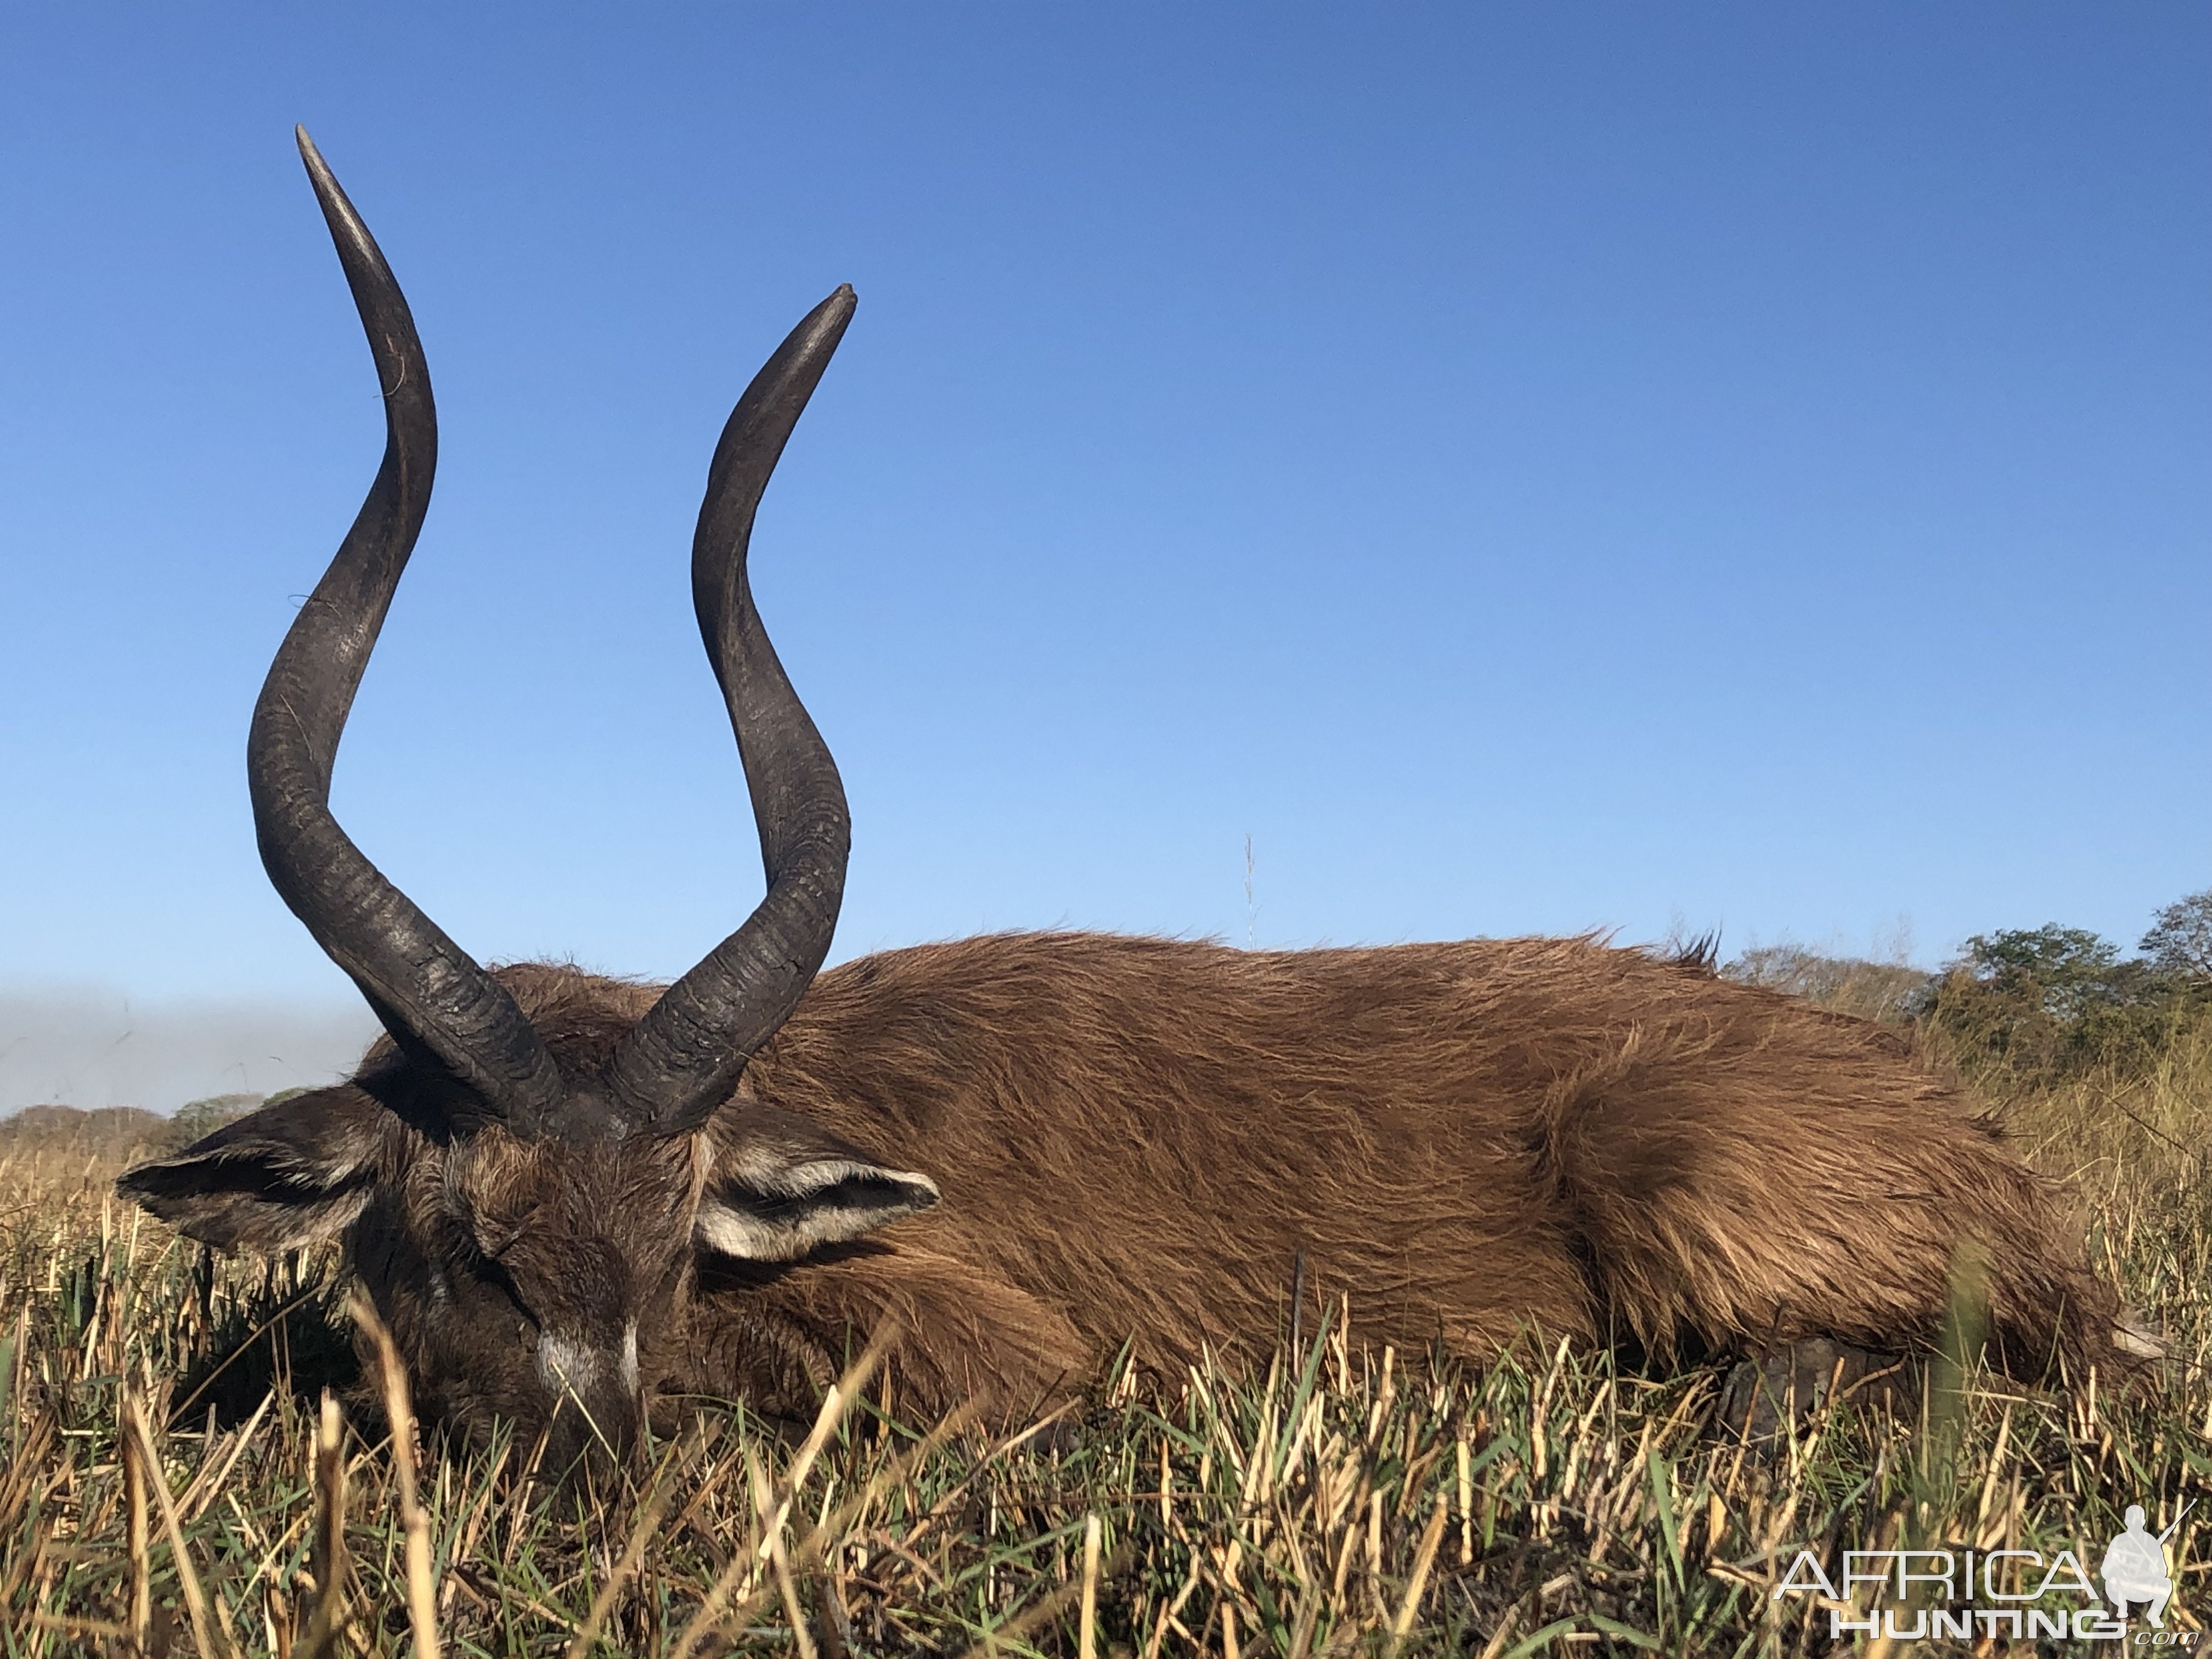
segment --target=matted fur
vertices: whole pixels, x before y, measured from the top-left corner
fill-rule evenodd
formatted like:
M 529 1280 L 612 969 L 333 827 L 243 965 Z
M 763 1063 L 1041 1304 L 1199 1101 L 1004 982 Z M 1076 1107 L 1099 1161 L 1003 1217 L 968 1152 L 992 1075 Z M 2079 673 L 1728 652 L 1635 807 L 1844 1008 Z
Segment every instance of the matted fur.
M 2111 1360 L 2115 1297 L 2089 1273 L 2075 1226 L 1991 1122 L 1921 1063 L 1899 1033 L 1592 939 L 1530 939 L 1255 954 L 1194 942 L 1062 933 L 993 936 L 878 954 L 823 974 L 700 1136 L 586 1146 L 512 1139 L 495 1127 L 446 1139 L 428 1080 L 380 1042 L 354 1082 L 291 1104 L 291 1133 L 317 1139 L 323 1176 L 251 1118 L 125 1182 L 125 1191 L 215 1243 L 269 1244 L 343 1227 L 350 1259 L 409 1358 L 427 1408 L 465 1426 L 547 1419 L 549 1337 L 566 1388 L 609 1438 L 626 1437 L 657 1393 L 742 1396 L 772 1414 L 800 1415 L 854 1344 L 895 1323 L 894 1375 L 908 1403 L 934 1411 L 975 1395 L 1011 1413 L 1085 1385 L 1127 1342 L 1144 1368 L 1170 1376 L 1206 1352 L 1247 1362 L 1280 1340 L 1294 1279 L 1317 1299 L 1347 1298 L 1354 1340 L 1485 1360 L 1529 1330 L 1666 1357 L 1749 1350 L 1815 1336 L 1895 1351 L 1934 1337 L 1966 1263 L 1985 1292 L 1996 1352 L 2018 1374 Z M 740 1170 L 809 1161 L 884 1177 L 858 1199 L 898 1218 L 790 1261 L 728 1259 L 698 1218 Z M 589 1075 L 658 990 L 546 964 L 498 970 L 568 1074 Z M 320 1221 L 283 1220 L 317 1180 Z

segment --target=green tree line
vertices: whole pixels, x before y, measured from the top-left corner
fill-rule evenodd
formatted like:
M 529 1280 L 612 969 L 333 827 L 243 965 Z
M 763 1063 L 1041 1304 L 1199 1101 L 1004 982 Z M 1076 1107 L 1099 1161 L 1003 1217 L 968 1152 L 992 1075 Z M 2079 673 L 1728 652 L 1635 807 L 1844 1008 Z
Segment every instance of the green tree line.
M 2131 954 L 2094 931 L 2054 924 L 1974 935 L 1933 975 L 1897 964 L 1826 956 L 1787 945 L 1747 950 L 1723 970 L 1731 977 L 1804 996 L 1829 1007 L 1872 1018 L 1916 1023 L 1964 1069 L 1987 1081 L 2042 1086 L 2094 1070 L 2138 1073 L 2154 1066 L 2183 1039 L 2212 1023 L 2212 889 L 2189 895 L 2160 909 Z

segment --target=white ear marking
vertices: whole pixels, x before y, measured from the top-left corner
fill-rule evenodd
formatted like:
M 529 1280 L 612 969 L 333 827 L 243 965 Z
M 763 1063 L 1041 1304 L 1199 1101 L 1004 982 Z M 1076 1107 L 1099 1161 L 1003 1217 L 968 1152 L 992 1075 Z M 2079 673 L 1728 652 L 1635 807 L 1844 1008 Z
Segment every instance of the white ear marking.
M 758 1152 L 733 1160 L 735 1180 L 702 1200 L 695 1224 L 695 1241 L 708 1249 L 733 1257 L 757 1261 L 795 1261 L 821 1244 L 846 1241 L 939 1201 L 941 1192 L 933 1179 L 921 1172 L 892 1170 L 848 1158 L 822 1158 L 798 1164 L 781 1162 Z M 854 1190 L 840 1196 L 836 1190 L 849 1182 Z

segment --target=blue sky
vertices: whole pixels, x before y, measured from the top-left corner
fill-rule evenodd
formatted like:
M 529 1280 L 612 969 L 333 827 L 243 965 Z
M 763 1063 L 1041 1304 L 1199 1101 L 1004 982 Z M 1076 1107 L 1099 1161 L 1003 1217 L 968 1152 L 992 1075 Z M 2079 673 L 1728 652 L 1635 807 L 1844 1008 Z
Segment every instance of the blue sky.
M 2060 920 L 2133 940 L 2157 906 L 2212 880 L 2212 15 L 2198 5 L 1759 5 L 17 7 L 0 35 L 0 985 L 331 1002 L 348 990 L 268 889 L 253 850 L 240 760 L 248 711 L 273 646 L 352 516 L 381 442 L 373 372 L 289 137 L 306 122 L 384 244 L 426 337 L 443 423 L 439 494 L 337 763 L 337 810 L 367 852 L 480 957 L 558 955 L 619 972 L 680 972 L 738 921 L 760 885 L 742 778 L 688 610 L 687 541 L 713 440 L 738 391 L 788 326 L 840 281 L 858 287 L 860 312 L 768 496 L 753 560 L 763 614 L 844 768 L 857 833 L 839 956 L 985 928 L 1070 925 L 1306 945 L 1613 927 L 1629 940 L 1720 927 L 1729 948 L 1783 937 L 1939 959 L 1968 933 Z

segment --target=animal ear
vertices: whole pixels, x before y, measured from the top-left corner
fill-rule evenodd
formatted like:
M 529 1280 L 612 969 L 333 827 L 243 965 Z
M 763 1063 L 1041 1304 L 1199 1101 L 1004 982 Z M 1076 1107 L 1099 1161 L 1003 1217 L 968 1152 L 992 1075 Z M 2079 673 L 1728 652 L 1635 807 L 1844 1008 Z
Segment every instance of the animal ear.
M 935 1204 L 941 1195 L 936 1183 L 923 1173 L 889 1170 L 866 1153 L 795 1115 L 755 1108 L 719 1137 L 695 1225 L 695 1243 L 700 1249 L 748 1261 L 795 1261 L 819 1245 L 852 1240 L 876 1228 Z
M 137 1166 L 118 1178 L 117 1191 L 195 1239 L 223 1249 L 289 1249 L 331 1238 L 365 1208 L 393 1137 L 404 1132 L 386 1108 L 358 1088 L 342 1086 L 314 1091 L 249 1113 L 169 1158 Z

